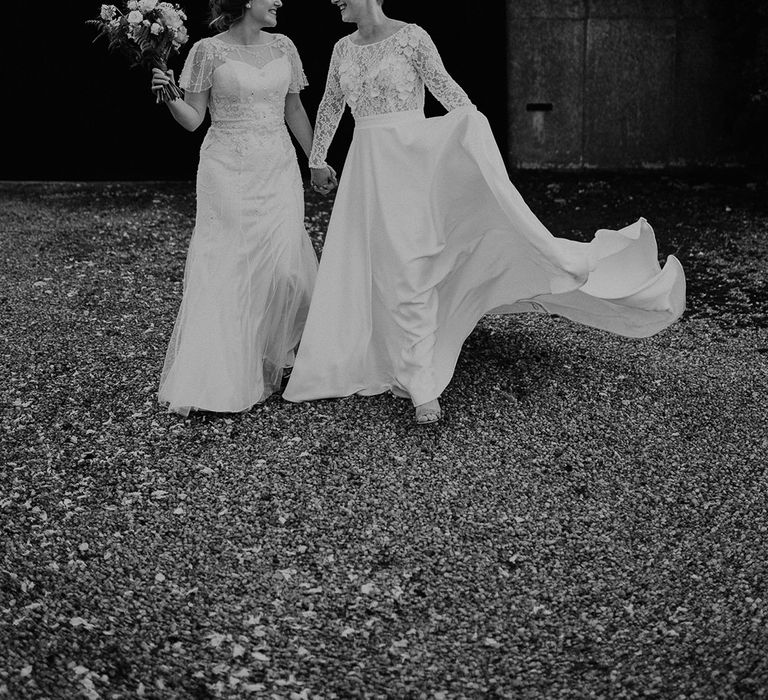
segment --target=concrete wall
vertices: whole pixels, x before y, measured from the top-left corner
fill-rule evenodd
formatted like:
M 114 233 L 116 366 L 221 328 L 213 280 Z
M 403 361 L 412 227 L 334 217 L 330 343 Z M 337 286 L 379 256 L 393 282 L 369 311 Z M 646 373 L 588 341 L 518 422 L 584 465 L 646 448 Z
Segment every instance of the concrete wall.
M 719 98 L 726 75 L 718 61 L 713 20 L 707 15 L 708 0 L 508 0 L 510 164 L 517 167 L 600 168 L 657 167 L 728 163 L 732 158 L 723 128 L 724 100 Z

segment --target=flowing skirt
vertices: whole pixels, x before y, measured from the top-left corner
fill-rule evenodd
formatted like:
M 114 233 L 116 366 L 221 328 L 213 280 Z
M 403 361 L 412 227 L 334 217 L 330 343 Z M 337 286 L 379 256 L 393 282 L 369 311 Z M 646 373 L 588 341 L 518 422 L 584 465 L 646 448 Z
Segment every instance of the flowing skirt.
M 291 402 L 390 391 L 410 398 L 416 406 L 439 397 L 452 377 L 463 342 L 484 314 L 538 311 L 561 315 L 574 321 L 625 336 L 644 337 L 661 331 L 681 316 L 685 306 L 685 278 L 679 261 L 671 255 L 661 269 L 653 230 L 644 218 L 618 231 L 600 230 L 589 244 L 554 237 L 534 215 L 510 181 L 486 118 L 474 108 L 461 108 L 441 117 L 426 119 L 419 111 L 359 118 L 341 180 L 322 255 L 319 274 L 296 364 L 283 396 Z
M 317 259 L 304 226 L 304 193 L 295 152 L 284 126 L 278 131 L 267 134 L 247 129 L 210 129 L 202 146 L 197 181 L 197 208 L 196 223 L 186 262 L 183 297 L 165 360 L 158 397 L 170 410 L 186 415 L 193 409 L 221 412 L 245 411 L 280 388 L 284 368 L 291 366 L 306 318 L 317 269 Z

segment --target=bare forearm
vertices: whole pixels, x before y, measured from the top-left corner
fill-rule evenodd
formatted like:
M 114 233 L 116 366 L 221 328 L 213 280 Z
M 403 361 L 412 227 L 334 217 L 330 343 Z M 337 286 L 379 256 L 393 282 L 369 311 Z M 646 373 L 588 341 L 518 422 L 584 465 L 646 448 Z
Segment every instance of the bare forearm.
M 174 119 L 183 127 L 191 132 L 197 129 L 203 121 L 206 113 L 210 89 L 204 91 L 184 93 L 184 99 L 176 99 L 165 102 Z M 169 91 L 169 86 L 173 86 L 176 93 L 181 92 L 175 86 L 175 82 L 173 72 L 169 70 L 164 72 L 156 68 L 152 72 L 152 91 L 156 94 L 161 96 Z
M 183 127 L 189 131 L 195 131 L 202 123 L 204 119 L 204 112 L 201 113 L 198 108 L 184 101 L 179 99 L 167 103 L 168 108 L 175 120 Z
M 306 112 L 300 102 L 296 105 L 286 105 L 285 116 L 285 120 L 289 128 L 308 159 L 311 149 L 313 136 L 313 130 Z

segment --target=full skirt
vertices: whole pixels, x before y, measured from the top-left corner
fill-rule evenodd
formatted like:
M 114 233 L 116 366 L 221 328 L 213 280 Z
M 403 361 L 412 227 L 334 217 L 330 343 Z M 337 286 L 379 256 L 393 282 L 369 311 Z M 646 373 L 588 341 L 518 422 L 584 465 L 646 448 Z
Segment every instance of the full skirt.
M 463 342 L 484 314 L 539 311 L 559 315 L 586 325 L 629 337 L 651 336 L 680 318 L 685 306 L 685 276 L 677 259 L 669 255 L 663 268 L 658 264 L 656 240 L 651 226 L 643 218 L 620 230 L 600 230 L 589 244 L 553 236 L 535 216 L 510 181 L 486 118 L 474 108 L 461 108 L 440 117 L 427 119 L 418 111 L 359 119 L 335 201 L 310 311 L 294 369 L 283 396 L 292 402 L 391 391 L 418 405 L 439 397 L 452 377 Z

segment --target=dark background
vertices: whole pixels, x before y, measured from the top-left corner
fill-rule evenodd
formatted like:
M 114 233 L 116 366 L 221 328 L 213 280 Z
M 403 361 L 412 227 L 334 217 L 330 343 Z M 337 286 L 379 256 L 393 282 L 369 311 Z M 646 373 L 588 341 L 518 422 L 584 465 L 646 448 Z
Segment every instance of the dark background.
M 27 32 L 15 32 L 5 46 L 7 105 L 1 112 L 6 143 L 0 165 L 1 180 L 188 180 L 194 178 L 199 146 L 205 131 L 204 126 L 191 135 L 175 123 L 165 107 L 156 105 L 150 92 L 148 75 L 141 69 L 129 70 L 123 56 L 109 54 L 104 39 L 93 45 L 95 29 L 83 23 L 98 14 L 101 2 L 55 3 L 45 8 L 44 19 L 35 25 L 33 42 Z M 421 0 L 387 0 L 387 15 L 419 24 L 433 36 L 448 70 L 490 120 L 502 152 L 506 153 L 506 2 L 499 0 L 447 9 L 450 3 Z M 354 25 L 341 23 L 337 9 L 327 0 L 285 0 L 276 31 L 289 35 L 299 49 L 310 85 L 301 96 L 312 121 L 324 88 L 332 46 L 338 38 L 354 30 Z M 211 33 L 208 27 L 208 0 L 186 0 L 181 3 L 189 16 L 190 41 L 170 63 L 178 75 L 191 43 Z M 341 166 L 354 122 L 347 111 L 329 157 L 330 163 Z M 428 97 L 427 114 L 440 114 L 440 106 Z M 298 160 L 307 171 L 303 155 Z

